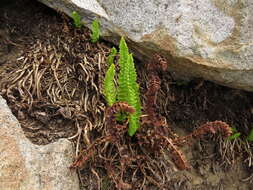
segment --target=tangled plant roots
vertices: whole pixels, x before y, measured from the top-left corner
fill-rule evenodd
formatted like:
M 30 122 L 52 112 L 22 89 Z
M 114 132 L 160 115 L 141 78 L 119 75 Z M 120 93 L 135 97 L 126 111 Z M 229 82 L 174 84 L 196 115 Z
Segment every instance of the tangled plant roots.
M 36 43 L 31 45 L 17 61 L 18 68 L 12 70 L 8 75 L 5 80 L 1 82 L 2 95 L 8 100 L 12 109 L 21 121 L 31 117 L 38 121 L 44 125 L 52 124 L 52 122 L 60 119 L 60 121 L 70 121 L 69 128 L 72 133 L 78 128 L 78 133 L 72 138 L 80 136 L 82 129 L 89 131 L 95 128 L 102 128 L 104 121 L 104 103 L 101 95 L 104 75 L 105 71 L 106 57 L 109 52 L 109 48 L 101 44 L 94 45 L 89 42 L 89 34 L 86 30 L 82 33 L 77 30 L 71 30 L 66 23 L 63 27 L 66 31 L 56 31 L 58 33 L 49 38 L 43 39 L 38 39 Z M 53 138 L 46 134 L 44 135 L 45 139 L 43 142 L 36 142 L 34 143 L 45 144 L 56 138 L 69 136 L 70 134 L 65 131 L 61 131 L 62 136 L 57 136 Z M 43 128 L 37 129 L 27 128 L 27 131 L 34 134 Z M 58 125 L 56 131 L 60 129 L 62 124 L 55 122 L 54 125 Z M 26 130 L 25 126 L 22 127 Z

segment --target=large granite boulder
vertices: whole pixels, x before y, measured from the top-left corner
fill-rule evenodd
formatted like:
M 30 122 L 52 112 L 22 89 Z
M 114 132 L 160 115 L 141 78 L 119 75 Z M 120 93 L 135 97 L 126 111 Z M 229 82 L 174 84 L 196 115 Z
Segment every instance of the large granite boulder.
M 130 45 L 136 56 L 146 61 L 156 52 L 165 56 L 170 64 L 170 69 L 175 72 L 178 76 L 185 77 L 201 77 L 228 86 L 253 91 L 253 1 L 251 0 L 146 0 L 41 0 L 40 1 L 53 8 L 64 12 L 69 15 L 75 10 L 82 16 L 83 20 L 88 26 L 94 18 L 99 18 L 102 27 L 104 37 L 116 43 L 120 35 L 126 36 Z
M 8 107 L 5 100 L 0 95 L 0 173 L 0 189 L 3 190 L 79 190 L 79 181 L 76 172 L 69 169 L 69 167 L 73 161 L 74 155 L 74 149 L 72 143 L 66 139 L 62 139 L 54 143 L 43 146 L 34 145 L 26 138 L 17 120 Z

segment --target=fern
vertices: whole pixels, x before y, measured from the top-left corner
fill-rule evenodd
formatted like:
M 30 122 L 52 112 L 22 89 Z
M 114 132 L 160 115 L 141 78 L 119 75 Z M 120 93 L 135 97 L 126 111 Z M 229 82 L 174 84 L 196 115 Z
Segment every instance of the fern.
M 100 32 L 100 28 L 98 20 L 94 20 L 92 23 L 91 30 L 92 31 L 91 38 L 91 42 L 94 43 L 98 41 L 99 40 Z
M 113 64 L 114 60 L 115 55 L 116 57 L 117 52 L 116 48 L 113 47 L 111 50 L 111 51 L 108 57 L 107 62 L 109 66 L 112 64 Z
M 127 45 L 123 37 L 122 36 L 120 43 L 120 52 L 119 50 L 120 57 L 119 61 L 120 71 L 118 78 L 117 98 L 116 102 L 126 102 L 136 110 L 134 113 L 130 114 L 129 119 L 129 125 L 128 132 L 129 136 L 133 136 L 136 132 L 140 125 L 141 107 L 140 95 L 139 90 L 139 86 L 136 81 L 137 81 L 137 76 L 134 64 L 133 56 L 129 53 Z M 114 70 L 114 64 L 112 64 L 106 74 L 105 80 L 105 84 L 109 84 L 108 80 L 111 81 L 109 85 L 104 86 L 105 90 L 104 90 L 107 101 L 110 107 L 115 101 L 115 92 L 116 90 L 113 82 L 114 74 L 115 73 L 111 74 L 112 66 Z M 125 117 L 124 113 L 118 113 L 116 117 L 118 121 L 122 121 Z M 112 93 L 113 97 L 109 97 Z M 113 90 L 111 89 L 113 85 Z
M 114 84 L 115 69 L 115 65 L 113 64 L 111 64 L 111 65 L 106 73 L 104 83 L 104 94 L 107 102 L 109 106 L 112 106 L 116 101 L 116 88 Z
M 127 45 L 123 37 L 122 37 L 120 41 L 120 45 L 119 46 L 120 50 L 119 52 L 120 56 L 119 61 L 120 71 L 118 81 L 118 89 L 117 100 L 120 101 L 127 102 L 127 91 L 129 86 L 127 86 L 126 81 L 127 80 L 126 77 L 128 76 L 128 72 L 125 70 L 129 69 L 127 67 L 127 63 L 129 54 Z
M 73 11 L 71 15 L 72 18 L 74 22 L 75 27 L 80 28 L 81 28 L 82 25 L 81 20 L 81 16 L 75 11 Z
M 132 106 L 135 108 L 136 112 L 131 115 L 130 116 L 129 123 L 128 134 L 131 136 L 133 136 L 137 130 L 139 128 L 140 124 L 139 120 L 141 115 L 141 109 L 140 100 L 139 87 L 136 81 L 137 80 L 137 76 L 135 68 L 132 54 L 131 53 L 128 57 L 126 68 L 125 72 L 126 72 L 127 97 L 126 102 L 127 102 Z

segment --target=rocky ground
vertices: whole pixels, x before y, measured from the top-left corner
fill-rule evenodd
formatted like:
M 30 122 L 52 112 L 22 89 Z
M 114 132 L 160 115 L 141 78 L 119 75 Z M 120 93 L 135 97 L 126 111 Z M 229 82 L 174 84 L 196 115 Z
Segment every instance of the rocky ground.
M 106 133 L 104 110 L 106 106 L 102 93 L 102 85 L 105 71 L 107 67 L 106 59 L 113 44 L 101 40 L 97 43 L 90 43 L 90 32 L 87 28 L 77 29 L 73 26 L 72 21 L 63 14 L 58 13 L 34 1 L 14 1 L 0 8 L 0 80 L 1 94 L 7 101 L 8 105 L 20 123 L 26 138 L 36 145 L 28 145 L 34 147 L 55 146 L 54 142 L 58 143 L 60 138 L 67 138 L 75 144 L 76 156 L 81 152 L 89 159 L 77 170 L 79 175 L 81 188 L 86 189 L 227 189 L 251 189 L 253 181 L 252 170 L 252 143 L 245 140 L 252 127 L 253 117 L 253 93 L 228 88 L 198 79 L 190 82 L 174 80 L 169 72 L 160 73 L 161 87 L 158 93 L 156 105 L 157 114 L 166 118 L 166 128 L 179 136 L 188 134 L 197 127 L 207 122 L 218 120 L 224 121 L 241 133 L 240 137 L 234 140 L 223 139 L 219 136 L 208 135 L 201 139 L 180 148 L 190 166 L 189 170 L 178 170 L 170 154 L 165 152 L 161 155 L 156 155 L 147 148 L 139 146 L 137 139 L 131 139 L 125 136 L 117 146 L 106 142 L 101 142 L 89 156 L 87 149 Z M 145 63 L 136 60 L 138 79 L 141 87 L 142 101 L 145 106 L 148 75 Z M 121 150 L 125 150 L 132 160 L 120 178 L 122 170 Z M 0 157 L 0 165 L 10 158 Z M 5 127 L 0 127 L 1 134 L 7 134 Z M 18 155 L 9 153 L 13 160 Z M 0 149 L 6 148 L 6 143 L 2 143 Z M 68 169 L 70 162 L 63 162 L 67 165 L 64 169 Z

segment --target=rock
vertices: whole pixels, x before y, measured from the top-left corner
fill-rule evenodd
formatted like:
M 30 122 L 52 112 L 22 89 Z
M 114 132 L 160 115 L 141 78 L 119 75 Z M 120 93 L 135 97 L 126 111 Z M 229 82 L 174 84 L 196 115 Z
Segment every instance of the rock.
M 8 107 L 5 100 L 0 95 L 0 138 L 1 136 L 0 145 L 0 189 L 3 190 L 72 190 L 80 190 L 78 177 L 75 171 L 70 171 L 69 167 L 73 160 L 74 150 L 71 142 L 66 139 L 61 139 L 54 143 L 43 146 L 34 145 L 26 138 L 17 120 Z
M 80 13 L 84 21 L 90 23 L 95 17 L 99 18 L 103 31 L 104 38 L 114 42 L 122 35 L 126 36 L 130 45 L 136 56 L 146 61 L 156 52 L 165 56 L 170 64 L 170 69 L 180 77 L 200 77 L 231 87 L 253 91 L 253 10 L 253 0 L 180 0 L 133 0 L 129 1 L 123 0 L 88 0 L 84 1 L 80 0 L 39 0 L 52 8 L 66 12 L 69 16 L 74 10 Z

